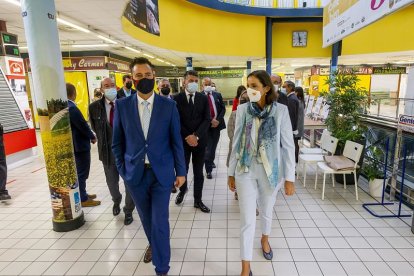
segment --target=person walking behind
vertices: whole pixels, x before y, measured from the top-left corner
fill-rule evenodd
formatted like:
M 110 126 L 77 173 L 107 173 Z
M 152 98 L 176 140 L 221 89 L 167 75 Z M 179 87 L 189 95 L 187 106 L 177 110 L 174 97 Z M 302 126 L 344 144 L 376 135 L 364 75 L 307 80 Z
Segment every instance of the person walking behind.
M 298 134 L 294 136 L 295 142 L 295 157 L 296 163 L 298 163 L 299 147 L 299 140 L 303 139 L 304 133 L 304 127 L 305 109 L 305 105 L 304 92 L 302 87 L 295 87 L 295 91 L 296 95 L 299 100 L 298 116 L 298 120 L 297 124 Z
M 3 137 L 4 133 L 4 129 L 1 123 L 0 124 L 0 201 L 6 200 L 10 200 L 11 198 L 6 188 L 7 178 L 7 167 L 5 151 L 4 146 L 4 139 Z

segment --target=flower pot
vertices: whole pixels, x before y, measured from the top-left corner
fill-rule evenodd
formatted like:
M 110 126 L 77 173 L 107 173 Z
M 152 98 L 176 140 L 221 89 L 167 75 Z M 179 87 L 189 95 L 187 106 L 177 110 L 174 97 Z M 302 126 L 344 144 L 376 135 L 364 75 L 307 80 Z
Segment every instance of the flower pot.
M 384 179 L 375 179 L 369 181 L 369 192 L 372 197 L 377 198 L 381 197 L 382 195 L 383 185 Z

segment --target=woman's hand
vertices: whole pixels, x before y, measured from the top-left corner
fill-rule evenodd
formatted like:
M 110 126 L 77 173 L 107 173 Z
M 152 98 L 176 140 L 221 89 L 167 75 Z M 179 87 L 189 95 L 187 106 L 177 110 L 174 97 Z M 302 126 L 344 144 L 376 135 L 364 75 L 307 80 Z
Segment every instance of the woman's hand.
M 295 192 L 295 186 L 293 182 L 289 181 L 285 181 L 285 194 L 288 196 L 290 196 L 294 194 Z
M 229 188 L 233 193 L 236 189 L 235 180 L 235 177 L 233 176 L 229 176 L 228 179 L 228 184 Z

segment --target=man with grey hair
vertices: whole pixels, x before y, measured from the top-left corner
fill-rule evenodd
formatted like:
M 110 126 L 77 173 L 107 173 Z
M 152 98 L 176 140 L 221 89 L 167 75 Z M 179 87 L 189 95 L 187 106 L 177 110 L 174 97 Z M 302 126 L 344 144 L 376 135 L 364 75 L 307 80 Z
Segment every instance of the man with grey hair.
M 104 78 L 101 83 L 101 89 L 103 93 L 103 97 L 101 99 L 94 102 L 89 106 L 90 121 L 93 130 L 96 134 L 98 142 L 98 148 L 99 158 L 103 165 L 107 184 L 114 204 L 113 207 L 113 215 L 116 216 L 120 213 L 120 204 L 122 200 L 122 195 L 119 190 L 119 174 L 115 163 L 115 159 L 112 150 L 112 131 L 115 107 L 114 103 L 117 98 L 120 97 L 117 93 L 115 84 L 113 79 L 109 78 Z M 125 186 L 125 205 L 123 209 L 124 213 L 125 213 L 124 224 L 129 226 L 133 221 L 132 213 L 135 207 L 134 202 Z
M 167 78 L 163 78 L 158 81 L 158 89 L 160 93 L 160 95 L 168 98 L 172 100 L 173 98 L 171 94 L 172 91 L 170 82 L 169 81 Z
M 278 97 L 277 98 L 277 102 L 287 106 L 288 104 L 288 99 L 286 93 L 282 93 L 281 89 L 282 85 L 282 79 L 280 76 L 276 74 L 272 74 L 271 76 L 271 80 L 273 84 Z

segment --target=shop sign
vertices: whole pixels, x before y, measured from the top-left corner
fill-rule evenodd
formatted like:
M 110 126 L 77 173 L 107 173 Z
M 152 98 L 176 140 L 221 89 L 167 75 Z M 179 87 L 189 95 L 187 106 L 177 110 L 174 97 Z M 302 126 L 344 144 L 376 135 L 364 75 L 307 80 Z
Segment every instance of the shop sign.
M 406 67 L 374 67 L 373 70 L 373 74 L 406 74 Z
M 91 70 L 102 69 L 106 69 L 106 66 L 105 57 L 73 57 L 71 58 L 63 58 L 63 62 L 64 70 Z
M 338 72 L 341 74 L 351 74 L 352 72 L 359 75 L 364 75 L 371 74 L 373 73 L 373 69 L 372 67 L 364 66 L 360 66 L 348 67 L 342 66 L 338 68 Z M 328 67 L 312 67 L 312 75 L 330 75 L 330 68 Z
M 14 75 L 23 76 L 25 75 L 23 59 L 9 58 L 6 57 L 6 74 L 9 75 Z
M 324 7 L 323 16 L 323 47 L 326 47 L 335 43 L 341 40 L 345 37 L 391 13 L 396 11 L 414 2 L 414 0 L 332 0 Z
M 218 78 L 242 78 L 244 75 L 244 69 L 231 69 L 229 70 L 214 70 L 200 71 L 198 72 L 201 79 L 203 77 Z
M 163 66 L 161 67 L 156 67 L 156 73 L 158 77 L 170 77 L 172 78 L 183 77 L 186 71 L 186 68 L 184 67 L 169 67 Z
M 400 129 L 407 132 L 414 133 L 414 116 L 405 115 L 401 114 L 399 117 L 399 120 L 398 125 Z
M 108 70 L 118 71 L 128 73 L 130 73 L 129 64 L 129 63 L 124 61 L 115 59 L 113 58 L 108 58 L 107 67 Z

